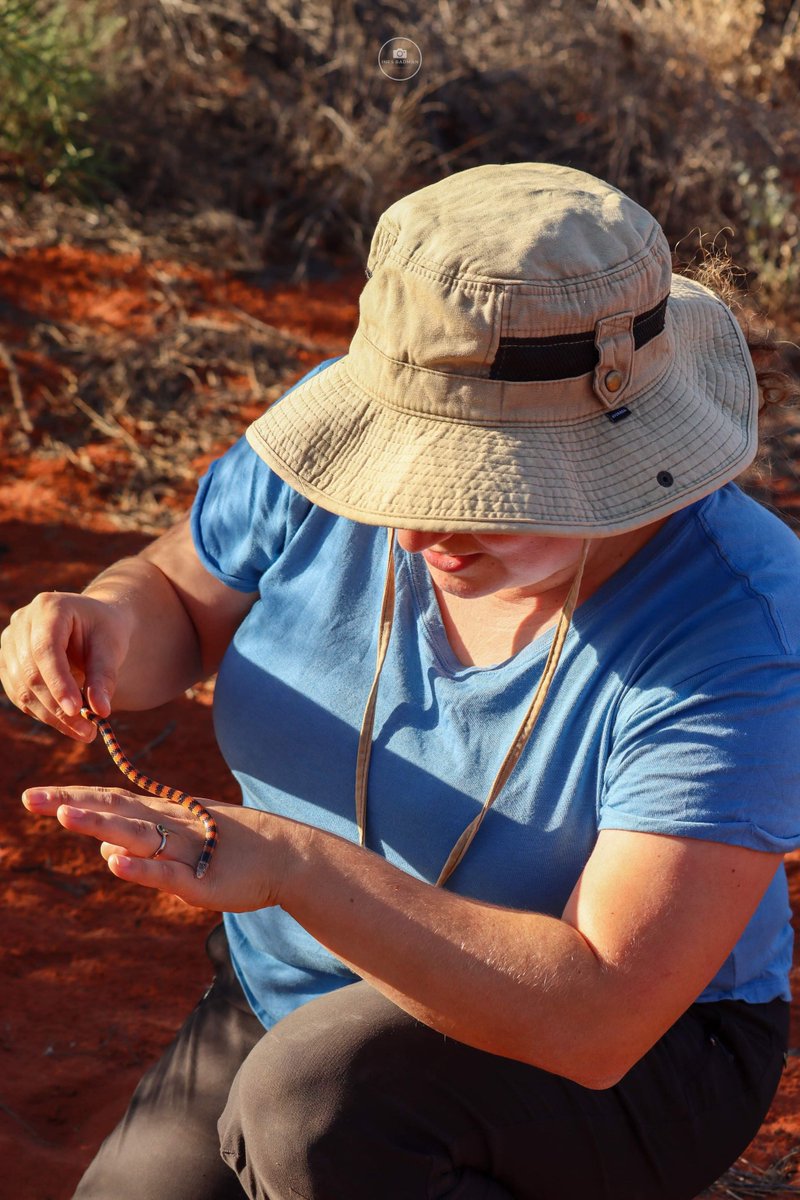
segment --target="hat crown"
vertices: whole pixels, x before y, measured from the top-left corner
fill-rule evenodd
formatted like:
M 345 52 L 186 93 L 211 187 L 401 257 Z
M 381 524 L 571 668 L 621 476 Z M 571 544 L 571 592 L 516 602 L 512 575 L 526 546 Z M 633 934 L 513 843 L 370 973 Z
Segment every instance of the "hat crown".
M 388 358 L 447 373 L 488 378 L 501 337 L 545 337 L 594 331 L 597 321 L 623 312 L 644 313 L 662 301 L 670 290 L 671 256 L 663 233 L 655 217 L 611 185 L 573 168 L 541 163 L 484 165 L 453 175 L 398 200 L 382 215 L 373 237 L 367 266 L 370 277 L 360 301 L 360 330 Z
M 623 268 L 652 252 L 670 265 L 669 250 L 657 221 L 650 213 L 610 184 L 573 168 L 544 163 L 488 164 L 455 174 L 397 200 L 381 217 L 374 239 L 370 258 L 385 240 L 384 233 L 395 234 L 394 251 L 401 256 L 433 264 L 460 277 L 527 282 L 570 289 L 577 280 L 595 278 Z

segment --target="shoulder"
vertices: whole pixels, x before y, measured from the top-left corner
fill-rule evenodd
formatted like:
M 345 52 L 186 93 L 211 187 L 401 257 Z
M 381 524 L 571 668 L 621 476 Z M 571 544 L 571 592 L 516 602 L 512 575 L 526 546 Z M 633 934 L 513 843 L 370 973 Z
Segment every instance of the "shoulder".
M 742 557 L 748 565 L 763 566 L 763 551 L 781 550 L 796 566 L 800 564 L 800 541 L 795 533 L 773 512 L 747 494 L 734 483 L 729 483 L 693 507 L 695 517 L 713 543 L 721 549 L 727 547 L 731 553 Z
M 800 652 L 800 540 L 779 518 L 733 484 L 729 484 L 693 508 L 692 523 L 707 581 L 705 591 L 710 600 L 719 599 L 718 617 L 722 617 L 726 608 L 748 624 L 741 630 L 755 635 L 760 629 L 765 639 L 764 652 L 769 650 L 768 642 L 773 639 L 775 652 L 793 655 Z
M 734 675 L 749 663 L 771 691 L 780 679 L 796 694 L 800 655 L 800 542 L 780 520 L 733 484 L 677 513 L 575 616 L 575 645 L 588 672 L 593 662 L 602 664 L 602 705 L 619 717 L 655 703 L 657 708 L 699 688 L 717 693 L 741 688 Z
M 778 518 L 731 484 L 672 516 L 656 535 L 574 614 L 577 641 L 613 671 L 622 688 L 651 679 L 676 682 L 705 669 L 743 658 L 800 659 L 800 541 Z

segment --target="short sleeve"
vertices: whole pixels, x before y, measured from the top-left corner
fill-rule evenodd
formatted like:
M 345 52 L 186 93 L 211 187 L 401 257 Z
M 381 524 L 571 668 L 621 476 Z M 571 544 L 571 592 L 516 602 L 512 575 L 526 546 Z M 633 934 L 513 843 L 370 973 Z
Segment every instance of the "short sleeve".
M 771 852 L 787 852 L 800 847 L 800 659 L 784 656 L 742 659 L 703 671 L 672 686 L 629 688 L 615 715 L 611 746 L 605 770 L 599 827 L 669 834 L 723 842 Z
M 314 506 L 276 475 L 242 437 L 221 458 L 214 461 L 200 482 L 191 513 L 191 530 L 196 551 L 205 568 L 228 587 L 244 592 L 257 592 L 263 575 L 281 554 L 288 541 L 298 530 Z M 285 395 L 336 360 L 329 359 L 320 364 L 296 383 Z

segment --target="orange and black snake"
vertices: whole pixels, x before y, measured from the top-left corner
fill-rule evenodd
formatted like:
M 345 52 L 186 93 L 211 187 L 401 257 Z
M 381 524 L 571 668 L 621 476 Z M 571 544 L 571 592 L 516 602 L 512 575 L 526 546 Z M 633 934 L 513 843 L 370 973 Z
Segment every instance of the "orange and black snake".
M 206 834 L 205 842 L 194 872 L 198 879 L 203 877 L 207 870 L 218 841 L 218 832 L 216 824 L 212 816 L 198 800 L 177 789 L 164 785 L 142 773 L 134 766 L 123 752 L 108 720 L 102 718 L 85 705 L 80 711 L 80 715 L 91 721 L 96 725 L 115 764 L 126 777 L 142 789 L 152 794 L 183 806 L 202 821 Z

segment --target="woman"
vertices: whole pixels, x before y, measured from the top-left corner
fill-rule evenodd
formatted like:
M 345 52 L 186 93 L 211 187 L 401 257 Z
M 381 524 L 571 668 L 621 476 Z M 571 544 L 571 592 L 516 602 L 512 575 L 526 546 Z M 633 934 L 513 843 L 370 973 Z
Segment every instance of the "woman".
M 205 831 L 182 807 L 122 790 L 38 787 L 25 792 L 26 808 L 98 840 L 113 874 L 228 914 L 209 942 L 217 980 L 138 1092 L 77 1190 L 78 1198 L 458 1198 L 598 1197 L 689 1200 L 728 1166 L 756 1132 L 779 1081 L 787 1037 L 791 937 L 782 853 L 800 845 L 800 611 L 795 594 L 800 555 L 794 535 L 730 483 L 756 453 L 757 382 L 744 339 L 728 308 L 704 287 L 672 275 L 669 248 L 654 218 L 612 187 L 570 168 L 516 163 L 471 169 L 401 199 L 382 216 L 372 242 L 357 331 L 347 356 L 313 370 L 209 470 L 188 518 L 138 556 L 111 567 L 80 596 L 42 595 L 14 616 L 1 641 L 0 678 L 18 706 L 74 738 L 93 738 L 76 677 L 96 714 L 158 705 L 217 668 L 216 736 L 244 792 L 244 809 L 208 801 L 220 841 L 204 879 L 194 875 Z

